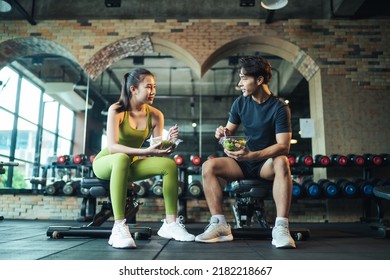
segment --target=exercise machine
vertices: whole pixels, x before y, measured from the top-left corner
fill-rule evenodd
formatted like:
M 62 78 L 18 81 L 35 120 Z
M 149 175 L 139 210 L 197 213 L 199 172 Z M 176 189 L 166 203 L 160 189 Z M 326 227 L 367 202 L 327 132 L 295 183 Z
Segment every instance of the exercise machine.
M 382 204 L 381 205 L 382 200 L 386 200 L 390 201 L 390 184 L 383 184 L 385 185 L 381 185 L 374 187 L 373 192 L 374 195 L 377 199 L 377 204 L 379 215 L 379 223 L 375 225 L 371 225 L 371 227 L 377 230 L 377 233 L 378 237 L 385 238 L 390 238 L 390 223 L 386 220 L 384 220 L 384 213 L 383 209 Z
M 112 206 L 109 197 L 109 181 L 96 178 L 82 178 L 80 184 L 81 191 L 84 195 L 94 199 L 106 197 L 109 199 L 100 203 L 101 207 L 99 212 L 93 216 L 93 218 L 91 222 L 85 226 L 78 227 L 66 226 L 50 226 L 47 230 L 46 235 L 52 238 L 57 239 L 69 236 L 104 238 L 109 238 L 111 233 L 112 227 L 104 227 L 102 226 L 109 218 L 113 216 Z M 136 198 L 137 191 L 141 188 L 137 184 L 131 183 L 128 187 L 126 202 L 125 217 L 129 225 L 130 231 L 135 239 L 149 239 L 152 234 L 152 229 L 149 227 L 139 227 L 135 222 L 136 213 L 137 213 L 142 202 L 139 202 Z
M 6 162 L 0 161 L 0 174 L 5 174 L 5 171 L 4 166 L 17 166 L 20 164 L 16 162 Z M 4 216 L 0 216 L 0 220 L 4 220 Z
M 235 202 L 232 207 L 235 221 L 235 224 L 232 230 L 233 237 L 238 239 L 242 238 L 257 239 L 272 239 L 272 228 L 266 218 L 264 199 L 272 199 L 272 191 L 273 181 L 271 181 L 260 179 L 245 179 L 233 182 L 231 192 L 235 198 Z M 295 228 L 290 226 L 290 234 L 294 240 L 307 240 L 310 236 L 310 230 L 305 228 Z

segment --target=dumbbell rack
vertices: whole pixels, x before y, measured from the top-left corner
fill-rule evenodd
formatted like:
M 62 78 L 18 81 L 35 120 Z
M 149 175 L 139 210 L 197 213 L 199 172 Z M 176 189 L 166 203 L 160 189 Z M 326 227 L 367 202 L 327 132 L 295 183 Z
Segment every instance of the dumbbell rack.
M 362 177 L 356 178 L 356 181 L 361 180 L 361 183 L 368 182 L 373 179 L 372 174 L 373 169 L 390 165 L 390 157 L 388 154 L 374 155 L 371 154 L 357 155 L 350 154 L 345 156 L 341 155 L 332 155 L 328 157 L 323 155 L 317 155 L 313 158 L 310 154 L 302 154 L 299 156 L 289 155 L 289 160 L 291 167 L 292 175 L 312 175 L 312 169 L 320 167 L 325 168 L 357 168 L 362 173 Z M 383 218 L 383 210 L 379 200 L 375 196 L 373 193 L 374 185 L 372 185 L 370 189 L 372 191 L 367 191 L 367 194 L 362 195 L 363 201 L 363 215 L 360 221 L 369 222 Z M 376 208 L 378 213 L 378 217 L 373 218 L 371 212 L 373 202 L 376 202 Z M 319 161 L 320 158 L 329 158 L 324 163 Z M 324 198 L 319 195 L 316 197 L 311 198 Z M 308 181 L 303 180 L 302 183 L 308 183 Z M 326 179 L 321 179 L 318 182 L 322 181 Z M 334 198 L 341 196 L 334 196 Z

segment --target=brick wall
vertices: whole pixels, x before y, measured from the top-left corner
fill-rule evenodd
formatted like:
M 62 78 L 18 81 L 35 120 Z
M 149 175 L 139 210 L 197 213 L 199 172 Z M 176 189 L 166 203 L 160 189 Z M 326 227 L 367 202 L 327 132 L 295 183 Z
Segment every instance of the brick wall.
M 77 197 L 59 196 L 29 195 L 16 195 L 2 194 L 0 197 L 0 215 L 7 219 L 55 220 L 73 221 L 80 217 L 80 209 L 82 198 Z M 291 222 L 354 222 L 359 221 L 363 214 L 363 201 L 360 199 L 303 199 L 292 203 L 290 218 Z M 143 202 L 137 215 L 137 222 L 158 222 L 164 218 L 164 207 L 163 200 L 158 198 L 141 198 L 138 200 Z M 187 201 L 187 218 L 189 223 L 194 222 L 207 222 L 210 216 L 205 199 Z M 230 198 L 224 200 L 224 209 L 226 217 L 230 223 L 234 224 L 234 218 L 231 206 L 235 201 Z M 272 223 L 276 215 L 274 203 L 272 200 L 266 200 L 265 203 L 267 220 Z M 390 213 L 390 205 L 384 205 L 385 213 Z M 97 211 L 101 208 L 98 204 Z

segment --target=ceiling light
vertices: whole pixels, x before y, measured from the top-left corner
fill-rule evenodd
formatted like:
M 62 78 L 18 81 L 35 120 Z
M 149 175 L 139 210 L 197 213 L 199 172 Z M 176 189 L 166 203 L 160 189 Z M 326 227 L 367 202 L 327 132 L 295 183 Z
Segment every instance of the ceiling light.
M 105 0 L 105 6 L 109 8 L 114 7 L 120 7 L 121 5 L 121 0 Z
M 6 1 L 2 0 L 1 2 L 0 0 L 0 12 L 7 13 L 5 12 L 10 12 L 12 10 L 12 6 Z
M 255 5 L 255 0 L 240 0 L 240 6 L 243 7 L 254 7 Z
M 288 0 L 265 0 L 261 1 L 261 6 L 266 9 L 269 10 L 276 10 L 280 9 L 284 7 L 288 4 Z

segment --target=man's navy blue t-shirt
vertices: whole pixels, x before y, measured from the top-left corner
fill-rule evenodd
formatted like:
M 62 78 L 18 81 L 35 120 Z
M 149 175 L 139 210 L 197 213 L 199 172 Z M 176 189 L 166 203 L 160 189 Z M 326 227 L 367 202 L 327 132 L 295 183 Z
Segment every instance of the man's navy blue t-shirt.
M 229 116 L 229 122 L 238 125 L 242 125 L 245 135 L 249 137 L 247 144 L 247 148 L 251 151 L 256 151 L 261 150 L 270 146 L 276 144 L 276 134 L 281 133 L 288 133 L 292 131 L 291 126 L 291 118 L 289 106 L 284 101 L 272 94 L 264 103 L 259 104 L 254 101 L 251 96 L 244 97 L 242 94 L 232 104 Z

